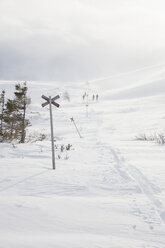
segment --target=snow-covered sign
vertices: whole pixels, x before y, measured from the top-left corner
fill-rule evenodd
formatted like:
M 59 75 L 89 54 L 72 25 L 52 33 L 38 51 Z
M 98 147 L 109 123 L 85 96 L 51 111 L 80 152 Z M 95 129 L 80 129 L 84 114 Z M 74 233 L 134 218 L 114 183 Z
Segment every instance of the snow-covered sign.
M 45 100 L 47 101 L 41 105 L 43 106 L 41 107 L 44 107 L 48 105 L 49 103 L 50 115 L 50 121 L 51 131 L 51 135 L 52 151 L 52 161 L 53 169 L 55 169 L 55 156 L 54 145 L 54 141 L 53 126 L 52 110 L 52 108 L 51 104 L 52 104 L 57 107 L 61 106 L 57 103 L 54 101 L 60 98 L 60 96 L 58 95 L 52 98 L 50 97 L 52 96 L 47 97 L 44 95 L 40 96 Z

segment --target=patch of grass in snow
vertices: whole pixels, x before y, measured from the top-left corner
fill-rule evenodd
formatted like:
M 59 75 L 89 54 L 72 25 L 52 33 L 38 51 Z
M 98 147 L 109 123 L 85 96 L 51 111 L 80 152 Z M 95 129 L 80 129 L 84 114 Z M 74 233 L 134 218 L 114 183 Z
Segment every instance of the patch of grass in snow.
M 146 133 L 140 134 L 134 138 L 136 138 L 136 140 L 147 141 L 153 141 L 159 144 L 160 145 L 164 145 L 165 143 L 165 133 L 161 132 L 162 133 L 147 134 Z

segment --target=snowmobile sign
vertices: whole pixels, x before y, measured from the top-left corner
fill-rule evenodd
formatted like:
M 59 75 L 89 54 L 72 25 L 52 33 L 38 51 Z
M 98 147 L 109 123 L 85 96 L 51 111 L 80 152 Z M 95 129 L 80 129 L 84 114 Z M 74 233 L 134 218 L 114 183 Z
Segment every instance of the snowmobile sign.
M 49 104 L 50 115 L 50 119 L 51 135 L 52 151 L 52 161 L 53 169 L 55 169 L 55 158 L 54 143 L 53 125 L 52 110 L 52 104 L 57 107 L 59 108 L 60 105 L 54 101 L 60 98 L 60 96 L 58 95 L 52 98 L 50 97 L 52 96 L 47 97 L 44 95 L 40 96 L 45 100 L 47 101 L 41 105 L 43 106 L 41 107 L 44 107 L 48 105 Z

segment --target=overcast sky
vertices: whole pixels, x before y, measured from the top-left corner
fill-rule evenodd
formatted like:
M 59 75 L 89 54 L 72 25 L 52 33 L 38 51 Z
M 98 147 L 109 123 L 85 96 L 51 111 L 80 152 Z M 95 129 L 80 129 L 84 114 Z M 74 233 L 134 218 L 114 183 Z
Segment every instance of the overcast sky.
M 0 79 L 19 80 L 44 80 L 73 81 L 90 80 L 101 77 L 105 77 L 115 73 L 121 73 L 156 64 L 165 63 L 165 0 L 0 0 Z

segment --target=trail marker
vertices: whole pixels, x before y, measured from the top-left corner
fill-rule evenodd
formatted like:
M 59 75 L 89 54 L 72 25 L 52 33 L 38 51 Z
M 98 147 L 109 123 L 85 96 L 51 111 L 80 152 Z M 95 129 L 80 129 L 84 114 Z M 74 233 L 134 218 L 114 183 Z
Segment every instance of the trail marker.
M 86 108 L 86 117 L 88 117 L 88 109 L 89 105 L 88 100 L 88 93 L 86 96 L 86 106 L 85 104 Z
M 90 105 L 86 104 L 86 117 L 88 117 L 88 106 Z
M 61 106 L 57 103 L 54 101 L 60 98 L 60 96 L 58 95 L 52 98 L 50 97 L 52 96 L 47 97 L 44 95 L 40 96 L 45 100 L 47 101 L 44 103 L 42 103 L 42 107 L 44 107 L 48 105 L 49 103 L 50 116 L 50 120 L 51 132 L 51 136 L 52 152 L 52 165 L 54 170 L 55 168 L 55 158 L 54 143 L 53 125 L 52 110 L 52 104 L 57 107 Z
M 74 125 L 80 138 L 82 138 L 82 137 L 79 131 L 73 118 L 74 117 L 70 118 L 71 122 L 73 122 Z

